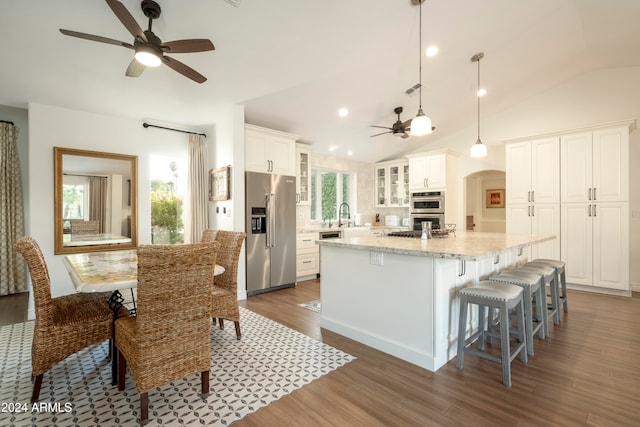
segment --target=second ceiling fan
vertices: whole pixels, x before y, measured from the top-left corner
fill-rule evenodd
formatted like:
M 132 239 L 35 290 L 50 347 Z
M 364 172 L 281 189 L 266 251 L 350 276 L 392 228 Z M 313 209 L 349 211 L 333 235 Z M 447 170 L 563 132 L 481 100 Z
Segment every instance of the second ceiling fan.
M 147 30 L 143 31 L 135 19 L 121 2 L 116 0 L 105 0 L 108 5 L 116 16 L 134 38 L 133 44 L 105 37 L 63 29 L 59 29 L 62 34 L 70 36 L 124 47 L 135 51 L 135 56 L 126 70 L 126 75 L 130 77 L 139 77 L 147 66 L 157 66 L 163 63 L 173 70 L 198 83 L 204 83 L 207 79 L 203 75 L 181 62 L 165 55 L 165 53 L 185 53 L 209 51 L 216 49 L 210 39 L 187 39 L 164 42 L 152 32 L 152 21 L 160 16 L 161 10 L 159 4 L 152 0 L 143 0 L 140 4 L 145 16 L 149 18 Z
M 394 109 L 394 113 L 397 114 L 397 121 L 390 127 L 371 125 L 371 127 L 378 128 L 387 129 L 387 131 L 372 135 L 371 137 L 379 136 L 385 134 L 391 134 L 399 136 L 403 139 L 408 138 L 412 119 L 402 122 L 399 115 L 403 112 L 403 107 L 399 106 Z M 432 127 L 432 130 L 435 130 L 435 127 Z

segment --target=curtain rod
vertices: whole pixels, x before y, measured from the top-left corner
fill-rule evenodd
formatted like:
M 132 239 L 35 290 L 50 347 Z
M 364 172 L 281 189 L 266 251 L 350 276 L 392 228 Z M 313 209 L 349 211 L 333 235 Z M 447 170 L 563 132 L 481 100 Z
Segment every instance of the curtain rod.
M 157 128 L 162 129 L 179 132 L 191 134 L 201 135 L 206 137 L 205 133 L 194 132 L 177 129 L 166 127 L 145 123 L 143 123 L 143 128 L 153 127 Z
M 16 126 L 15 125 L 14 122 L 10 121 L 2 120 L 0 120 L 0 123 L 6 123 L 12 125 Z

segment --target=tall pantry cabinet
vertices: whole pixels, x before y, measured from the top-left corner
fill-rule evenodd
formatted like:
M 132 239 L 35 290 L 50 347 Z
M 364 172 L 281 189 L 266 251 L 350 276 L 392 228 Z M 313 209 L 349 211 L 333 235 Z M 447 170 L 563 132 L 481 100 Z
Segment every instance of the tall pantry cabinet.
M 507 233 L 520 234 L 552 234 L 560 237 L 560 159 L 559 136 L 550 137 L 506 144 L 506 179 L 505 204 L 507 225 L 506 229 Z M 532 249 L 531 258 L 543 258 L 560 259 L 560 240 L 558 239 L 536 245 Z
M 561 136 L 561 257 L 567 264 L 567 283 L 629 291 L 629 126 L 610 128 Z

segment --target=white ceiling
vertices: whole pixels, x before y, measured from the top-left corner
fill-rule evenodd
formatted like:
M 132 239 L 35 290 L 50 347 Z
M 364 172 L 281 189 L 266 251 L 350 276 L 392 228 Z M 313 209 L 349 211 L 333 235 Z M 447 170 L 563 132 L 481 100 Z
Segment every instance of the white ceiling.
M 28 101 L 99 113 L 172 124 L 197 130 L 211 128 L 221 107 L 233 103 L 244 104 L 247 122 L 298 134 L 318 152 L 328 153 L 330 145 L 336 148 L 333 154 L 344 158 L 351 149 L 356 160 L 377 161 L 391 158 L 476 123 L 476 101 L 477 67 L 469 60 L 477 51 L 486 53 L 481 63 L 481 83 L 490 92 L 482 100 L 482 114 L 486 116 L 593 69 L 640 65 L 640 0 L 427 0 L 423 5 L 423 47 L 436 43 L 440 50 L 436 58 L 423 57 L 423 109 L 438 129 L 430 136 L 402 139 L 388 135 L 370 138 L 376 131 L 369 124 L 389 126 L 395 121 L 394 106 L 404 106 L 403 121 L 413 117 L 418 110 L 418 96 L 406 96 L 403 91 L 418 82 L 418 8 L 408 0 L 241 0 L 238 8 L 222 0 L 159 0 L 163 15 L 153 23 L 153 31 L 164 41 L 189 38 L 211 38 L 217 50 L 210 52 L 173 55 L 209 78 L 202 86 L 165 67 L 147 70 L 137 79 L 123 75 L 133 53 L 130 49 L 63 36 L 59 28 L 94 34 L 132 43 L 132 37 L 103 0 L 40 0 L 22 1 L 0 0 L 0 105 L 26 108 Z M 121 0 L 143 29 L 148 25 L 137 0 Z M 336 111 L 343 106 L 350 109 L 348 118 L 339 118 Z

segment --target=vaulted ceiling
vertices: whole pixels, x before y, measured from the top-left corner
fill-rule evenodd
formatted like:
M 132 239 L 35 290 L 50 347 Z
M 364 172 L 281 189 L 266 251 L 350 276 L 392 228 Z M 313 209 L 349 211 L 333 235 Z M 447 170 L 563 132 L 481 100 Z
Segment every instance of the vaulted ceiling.
M 403 93 L 419 81 L 418 60 L 419 8 L 409 0 L 239 0 L 208 0 L 158 1 L 162 9 L 161 17 L 153 22 L 153 30 L 161 39 L 210 38 L 216 46 L 216 51 L 173 55 L 209 78 L 204 84 L 197 84 L 166 67 L 146 70 L 138 79 L 123 75 L 134 54 L 130 49 L 63 36 L 57 29 L 63 28 L 129 42 L 133 39 L 105 2 L 97 0 L 20 1 L 0 0 L 0 104 L 25 108 L 30 101 L 103 114 L 170 123 L 202 130 L 215 124 L 217 110 L 228 104 L 244 104 L 247 122 L 298 134 L 317 151 L 345 157 L 350 149 L 357 160 L 376 161 L 391 158 L 476 122 L 477 66 L 469 61 L 476 52 L 486 53 L 481 65 L 483 85 L 490 93 L 482 100 L 483 114 L 491 114 L 594 69 L 640 66 L 640 0 L 426 0 L 423 6 L 422 46 L 437 45 L 440 53 L 432 58 L 422 57 L 423 109 L 437 128 L 431 136 L 403 139 L 389 135 L 369 137 L 378 131 L 369 125 L 390 126 L 395 120 L 394 107 L 404 106 L 403 121 L 413 117 L 418 110 L 418 96 Z M 148 24 L 137 0 L 121 0 L 142 28 Z M 341 106 L 351 112 L 345 119 L 336 114 Z

